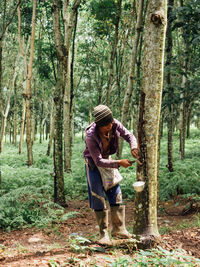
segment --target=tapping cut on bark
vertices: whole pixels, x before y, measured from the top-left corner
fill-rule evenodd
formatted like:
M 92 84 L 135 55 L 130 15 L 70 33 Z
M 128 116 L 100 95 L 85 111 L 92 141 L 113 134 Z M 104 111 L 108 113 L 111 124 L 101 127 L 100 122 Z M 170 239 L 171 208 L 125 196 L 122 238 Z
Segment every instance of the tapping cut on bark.
M 159 135 L 160 115 L 162 94 L 163 78 L 164 54 L 165 37 L 167 16 L 167 1 L 152 0 L 148 2 L 147 13 L 146 26 L 144 38 L 144 50 L 143 73 L 142 88 L 140 108 L 138 136 L 141 155 L 141 160 L 145 163 L 137 166 L 137 180 L 145 181 L 146 185 L 142 192 L 136 192 L 134 210 L 134 218 L 133 233 L 137 235 L 139 240 L 145 247 L 150 247 L 159 242 L 160 238 L 157 222 L 157 201 L 158 167 L 159 145 Z

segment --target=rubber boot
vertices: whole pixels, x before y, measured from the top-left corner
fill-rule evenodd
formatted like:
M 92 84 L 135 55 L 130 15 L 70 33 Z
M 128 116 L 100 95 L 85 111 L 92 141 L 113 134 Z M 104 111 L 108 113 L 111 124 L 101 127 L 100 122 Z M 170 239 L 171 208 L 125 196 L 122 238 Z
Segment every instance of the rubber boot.
M 112 236 L 119 238 L 128 239 L 132 237 L 132 236 L 127 230 L 125 226 L 125 206 L 114 206 L 112 207 L 111 208 L 111 214 L 112 230 L 111 232 Z
M 98 241 L 99 244 L 104 245 L 111 245 L 111 241 L 108 233 L 108 210 L 103 210 L 105 211 L 95 211 L 96 219 L 99 226 L 100 238 Z

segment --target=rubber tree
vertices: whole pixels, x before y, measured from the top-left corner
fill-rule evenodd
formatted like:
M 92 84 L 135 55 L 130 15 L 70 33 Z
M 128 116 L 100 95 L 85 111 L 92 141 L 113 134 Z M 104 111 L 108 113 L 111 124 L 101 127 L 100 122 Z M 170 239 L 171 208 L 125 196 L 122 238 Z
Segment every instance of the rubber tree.
M 27 59 L 28 46 L 29 46 L 27 42 L 27 47 L 25 51 L 24 50 L 22 46 L 21 37 L 21 17 L 20 6 L 19 4 L 18 11 L 18 28 L 19 44 L 20 50 L 23 56 L 25 64 L 25 81 L 24 86 L 25 90 L 23 94 L 24 99 L 23 102 L 23 110 L 22 114 L 23 114 L 21 130 L 21 135 L 20 140 L 23 140 L 22 139 L 23 132 L 24 126 L 24 122 L 25 112 L 26 114 L 26 132 L 27 154 L 27 159 L 28 157 L 27 163 L 29 167 L 33 164 L 33 160 L 32 141 L 31 134 L 32 130 L 31 125 L 31 84 L 33 68 L 34 47 L 35 37 L 36 16 L 36 12 L 37 0 L 33 0 L 32 3 L 33 3 L 32 20 L 30 42 L 30 51 L 29 62 Z M 22 142 L 20 141 L 20 145 L 22 146 Z M 26 112 L 24 109 L 26 106 Z
M 139 0 L 138 12 L 137 16 L 136 29 L 134 37 L 132 44 L 131 58 L 130 65 L 130 70 L 129 74 L 127 87 L 125 93 L 123 103 L 121 117 L 121 121 L 124 126 L 126 126 L 128 114 L 128 112 L 130 105 L 133 89 L 134 82 L 135 76 L 136 63 L 138 47 L 140 37 L 142 29 L 143 13 L 144 1 L 142 0 L 140 2 Z M 117 154 L 118 158 L 121 158 L 123 146 L 123 141 L 121 138 L 119 144 L 118 152 Z
M 114 62 L 116 55 L 119 38 L 119 26 L 121 14 L 121 10 L 122 0 L 118 0 L 117 3 L 117 10 L 116 17 L 114 25 L 115 29 L 114 38 L 112 45 L 112 49 L 110 58 L 109 71 L 108 81 L 106 95 L 106 103 L 109 107 L 111 101 L 110 98 L 111 90 L 113 82 L 114 74 Z
M 0 18 L 1 16 L 0 25 L 0 115 L 2 120 L 0 132 L 0 153 L 2 152 L 3 148 L 3 138 L 2 134 L 4 133 L 6 124 L 5 123 L 9 110 L 9 106 L 8 101 L 5 101 L 3 94 L 2 86 L 2 82 L 3 72 L 4 70 L 2 66 L 3 54 L 4 40 L 9 26 L 12 22 L 17 10 L 18 5 L 20 4 L 20 0 L 16 3 L 12 3 L 11 1 L 7 1 L 5 0 L 0 2 Z M 9 98 L 9 102 L 10 100 L 10 95 Z
M 4 142 L 4 135 L 6 131 L 7 119 L 10 109 L 11 96 L 12 96 L 16 80 L 17 75 L 16 70 L 16 62 L 17 60 L 14 54 L 14 58 L 10 74 L 10 77 L 13 77 L 9 80 L 8 85 L 8 95 L 6 99 L 5 98 L 4 109 L 1 108 L 1 113 L 2 119 L 0 135 L 0 152 L 3 152 Z
M 163 81 L 164 50 L 167 20 L 167 0 L 150 0 L 148 2 L 145 33 L 144 36 L 144 49 L 143 72 L 140 106 L 138 136 L 141 153 L 141 165 L 137 164 L 137 180 L 145 181 L 145 187 L 143 191 L 138 193 L 136 191 L 134 210 L 134 218 L 133 233 L 141 237 L 141 239 L 148 247 L 153 242 L 160 239 L 157 223 L 157 204 L 158 162 L 159 127 Z
M 65 154 L 67 153 L 69 155 L 65 155 L 65 164 L 70 158 L 70 154 L 71 150 L 69 146 L 70 146 L 70 103 L 70 68 L 69 53 L 71 42 L 72 32 L 76 18 L 76 12 L 82 0 L 75 0 L 72 4 L 71 12 L 69 14 L 69 1 L 63 0 L 63 11 L 64 37 L 63 37 L 60 24 L 61 6 L 59 1 L 54 0 L 52 9 L 53 11 L 53 28 L 54 40 L 56 49 L 56 53 L 58 62 L 57 80 L 54 93 L 55 115 L 54 125 L 55 129 L 54 142 L 54 182 L 55 180 L 54 189 L 54 201 L 62 206 L 66 206 L 65 199 L 64 191 L 63 158 L 63 144 L 62 140 L 63 128 L 63 114 L 64 116 L 64 127 L 65 149 Z M 67 170 L 71 168 L 71 166 L 67 166 Z M 64 115 L 63 112 L 63 105 L 64 107 Z
M 168 117 L 167 121 L 168 131 L 168 168 L 170 172 L 174 172 L 173 151 L 173 105 L 174 93 L 171 76 L 171 70 L 172 52 L 172 44 L 173 46 L 172 37 L 172 14 L 174 2 L 174 0 L 169 0 L 168 13 L 168 22 L 166 36 L 167 44 L 166 51 L 167 57 L 166 62 L 167 72 L 166 81 L 167 85 L 168 101 Z

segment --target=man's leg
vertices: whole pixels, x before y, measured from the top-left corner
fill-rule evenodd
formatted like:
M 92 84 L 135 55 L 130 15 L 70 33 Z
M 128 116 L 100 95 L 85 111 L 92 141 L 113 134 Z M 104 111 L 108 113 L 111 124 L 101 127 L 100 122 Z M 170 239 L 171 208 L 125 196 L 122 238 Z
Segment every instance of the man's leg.
M 114 236 L 122 238 L 131 238 L 132 235 L 128 232 L 125 226 L 125 206 L 120 204 L 122 204 L 122 197 L 121 190 L 119 185 L 117 185 L 107 191 L 106 190 L 106 194 L 110 204 L 111 217 L 112 227 L 112 233 L 111 231 L 112 236 Z
M 108 232 L 108 211 L 106 208 L 106 204 L 104 196 L 104 191 L 102 182 L 100 174 L 97 168 L 96 167 L 93 171 L 89 166 L 90 165 L 86 165 L 86 171 L 88 186 L 88 191 L 90 208 L 94 209 L 97 222 L 99 226 L 100 238 L 101 239 L 97 242 L 100 244 L 106 245 L 110 245 L 111 243 Z

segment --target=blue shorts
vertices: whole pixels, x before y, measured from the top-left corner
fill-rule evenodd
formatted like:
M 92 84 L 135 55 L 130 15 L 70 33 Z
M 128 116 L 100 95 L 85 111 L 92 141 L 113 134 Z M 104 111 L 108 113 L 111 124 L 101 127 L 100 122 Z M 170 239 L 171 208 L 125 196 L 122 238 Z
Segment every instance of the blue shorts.
M 101 210 L 106 209 L 105 195 L 110 205 L 122 204 L 122 195 L 121 190 L 119 184 L 106 191 L 104 189 L 102 182 L 101 176 L 97 167 L 96 167 L 92 170 L 88 164 L 86 164 L 86 172 L 88 188 L 88 192 L 90 208 L 94 209 L 95 210 Z

